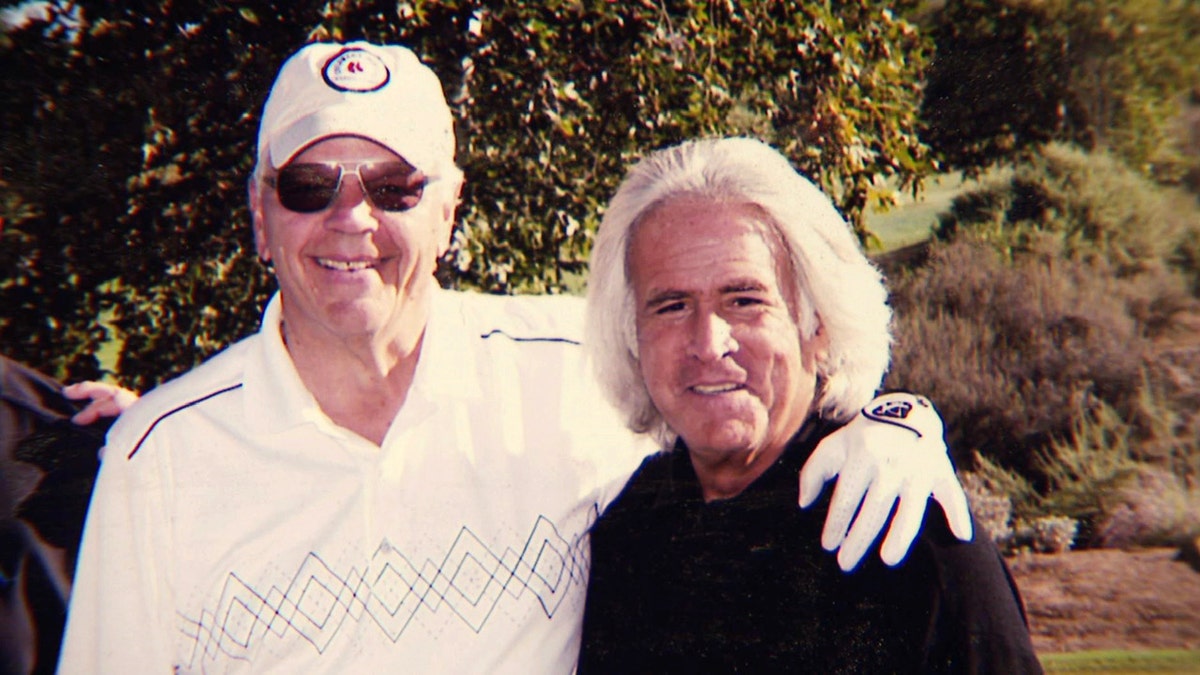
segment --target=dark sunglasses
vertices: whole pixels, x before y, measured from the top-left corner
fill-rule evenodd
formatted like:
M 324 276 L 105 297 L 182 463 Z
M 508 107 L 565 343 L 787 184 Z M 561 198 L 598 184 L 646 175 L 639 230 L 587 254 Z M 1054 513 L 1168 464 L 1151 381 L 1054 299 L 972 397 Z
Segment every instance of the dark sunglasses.
M 303 213 L 315 213 L 327 208 L 334 202 L 346 174 L 357 174 L 368 203 L 385 211 L 397 212 L 412 209 L 420 202 L 425 187 L 431 180 L 404 161 L 380 161 L 351 163 L 330 162 L 322 163 L 293 163 L 281 168 L 275 176 L 266 177 L 264 181 L 276 190 L 281 205 L 288 210 Z

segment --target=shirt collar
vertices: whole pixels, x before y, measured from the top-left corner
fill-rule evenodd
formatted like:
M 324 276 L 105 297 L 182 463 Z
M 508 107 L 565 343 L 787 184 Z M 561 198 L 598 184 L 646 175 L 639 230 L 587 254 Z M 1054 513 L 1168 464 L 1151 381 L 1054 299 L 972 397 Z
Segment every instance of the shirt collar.
M 800 469 L 822 439 L 842 425 L 825 421 L 815 415 L 811 415 L 788 442 L 782 454 L 770 466 L 739 494 L 728 499 L 716 500 L 711 504 L 732 503 L 744 499 L 774 482 L 779 474 L 791 481 L 799 473 Z M 688 448 L 682 438 L 678 438 L 671 454 L 672 470 L 672 488 L 680 495 L 703 503 L 699 480 L 688 454 Z
M 269 301 L 263 313 L 260 330 L 251 348 L 257 353 L 248 354 L 244 386 L 247 424 L 251 430 L 261 433 L 276 433 L 305 423 L 327 418 L 320 409 L 315 399 L 303 383 L 283 342 L 281 327 L 281 295 L 277 292 Z
M 420 356 L 409 395 L 409 402 L 415 397 L 432 403 L 440 401 L 471 398 L 480 396 L 480 387 L 476 375 L 478 371 L 476 365 L 478 340 L 467 320 L 464 294 L 440 289 L 433 292 L 428 323 L 423 337 Z

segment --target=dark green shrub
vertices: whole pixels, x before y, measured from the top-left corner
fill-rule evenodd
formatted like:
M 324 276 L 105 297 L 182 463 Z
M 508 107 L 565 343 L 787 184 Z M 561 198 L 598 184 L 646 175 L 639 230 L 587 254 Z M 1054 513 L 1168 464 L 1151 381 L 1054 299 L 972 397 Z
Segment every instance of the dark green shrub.
M 950 212 L 941 216 L 934 236 L 944 241 L 983 241 L 1009 258 L 1022 251 L 1075 259 L 1103 258 L 1115 266 L 1118 275 L 1135 274 L 1149 267 L 1163 267 L 1186 276 L 1195 289 L 1200 272 L 1196 264 L 1200 253 L 1200 210 L 1190 194 L 1157 186 L 1105 153 L 1089 153 L 1063 145 L 1053 144 L 1044 147 L 1038 156 L 1005 173 L 982 189 L 964 194 L 953 201 Z

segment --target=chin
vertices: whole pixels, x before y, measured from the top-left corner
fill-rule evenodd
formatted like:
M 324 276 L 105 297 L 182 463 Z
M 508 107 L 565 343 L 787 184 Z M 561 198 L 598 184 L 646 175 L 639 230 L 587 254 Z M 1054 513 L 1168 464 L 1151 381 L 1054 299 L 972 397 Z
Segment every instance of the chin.
M 689 448 L 699 449 L 703 447 L 705 452 L 730 456 L 739 455 L 753 455 L 761 448 L 762 438 L 756 434 L 733 433 L 731 434 L 709 434 L 699 437 L 695 443 L 689 442 L 685 436 L 685 440 Z
M 342 309 L 328 312 L 325 324 L 330 332 L 346 339 L 384 334 L 387 322 L 378 317 L 351 309 Z

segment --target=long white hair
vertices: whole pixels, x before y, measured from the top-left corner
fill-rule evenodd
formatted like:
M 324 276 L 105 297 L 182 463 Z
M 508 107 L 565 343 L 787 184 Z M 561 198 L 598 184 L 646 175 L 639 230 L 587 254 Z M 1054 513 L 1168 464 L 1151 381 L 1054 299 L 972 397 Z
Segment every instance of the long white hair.
M 828 337 L 828 356 L 819 363 L 816 408 L 823 417 L 836 420 L 849 419 L 872 398 L 889 364 L 891 312 L 881 273 L 864 255 L 852 231 L 825 193 L 793 169 L 786 157 L 766 144 L 748 137 L 693 140 L 649 154 L 631 169 L 605 211 L 590 260 L 585 341 L 604 391 L 634 431 L 654 434 L 661 442 L 670 443 L 675 437 L 654 405 L 642 379 L 638 358 L 635 304 L 628 269 L 629 248 L 634 229 L 645 215 L 667 200 L 684 195 L 719 201 L 755 205 L 765 213 L 767 226 L 775 229 L 789 259 L 777 267 L 795 272 L 792 278 L 780 279 L 781 289 L 802 335 L 797 337 L 811 338 L 820 327 Z

